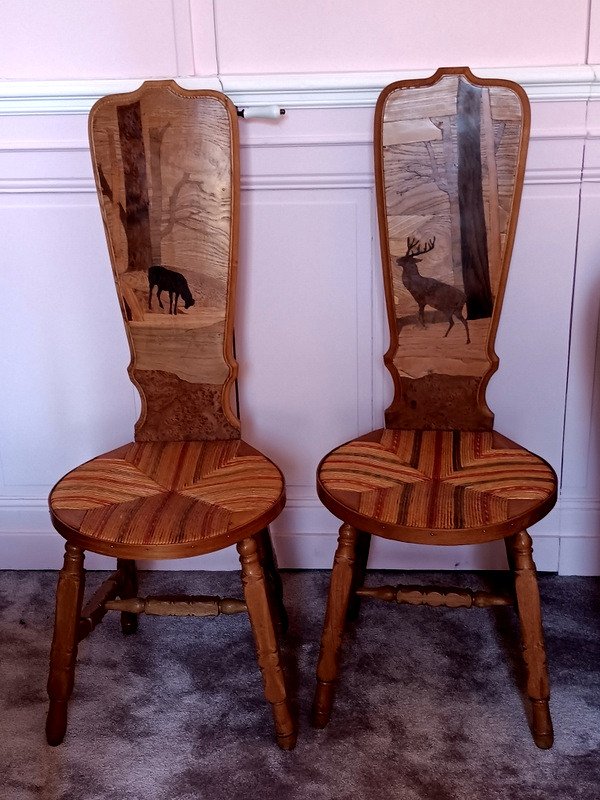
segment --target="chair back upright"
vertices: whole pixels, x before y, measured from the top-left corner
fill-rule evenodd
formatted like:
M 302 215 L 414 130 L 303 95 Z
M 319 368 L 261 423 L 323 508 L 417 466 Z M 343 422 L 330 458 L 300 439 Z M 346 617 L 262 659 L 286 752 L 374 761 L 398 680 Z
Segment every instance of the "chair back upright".
M 494 418 L 485 400 L 485 389 L 498 364 L 494 343 L 513 242 L 522 189 L 530 119 L 529 103 L 523 88 L 509 81 L 477 79 L 467 68 L 440 69 L 429 79 L 396 82 L 385 88 L 377 103 L 375 122 L 375 168 L 380 237 L 387 311 L 390 330 L 390 346 L 383 359 L 394 380 L 394 398 L 385 415 L 386 428 L 491 430 Z
M 238 237 L 239 182 L 237 114 L 230 100 L 216 91 L 186 91 L 172 81 L 150 81 L 134 92 L 101 98 L 90 113 L 89 132 L 94 172 L 117 291 L 131 349 L 130 377 L 141 395 L 142 411 L 135 430 L 136 441 L 161 441 L 235 439 L 240 437 L 235 385 L 237 373 L 233 342 L 233 319 Z

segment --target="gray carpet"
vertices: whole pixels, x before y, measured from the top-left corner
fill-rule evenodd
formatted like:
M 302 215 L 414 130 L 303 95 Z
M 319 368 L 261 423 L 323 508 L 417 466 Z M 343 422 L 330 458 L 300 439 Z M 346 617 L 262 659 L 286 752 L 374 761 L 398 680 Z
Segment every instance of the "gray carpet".
M 359 622 L 346 637 L 342 678 L 330 727 L 320 732 L 309 728 L 308 719 L 328 577 L 327 572 L 286 572 L 283 578 L 291 625 L 285 645 L 285 659 L 301 725 L 297 748 L 289 754 L 279 751 L 274 742 L 246 615 L 199 620 L 142 617 L 139 634 L 123 638 L 114 613 L 81 646 L 66 741 L 59 748 L 47 748 L 43 734 L 46 705 L 45 683 L 52 622 L 55 574 L 40 572 L 0 572 L 0 797 L 12 800 L 189 800 L 286 799 L 337 800 L 390 797 L 399 800 L 525 800 L 600 797 L 600 579 L 540 576 L 553 696 L 552 703 L 556 740 L 552 751 L 535 748 L 526 723 L 516 626 L 511 609 L 452 611 L 364 602 Z M 180 591 L 239 595 L 237 573 L 144 573 L 141 593 Z M 439 583 L 446 575 L 369 574 L 368 583 L 418 580 Z M 449 576 L 453 582 L 489 588 L 501 575 Z M 90 572 L 87 587 L 96 586 L 102 575 Z

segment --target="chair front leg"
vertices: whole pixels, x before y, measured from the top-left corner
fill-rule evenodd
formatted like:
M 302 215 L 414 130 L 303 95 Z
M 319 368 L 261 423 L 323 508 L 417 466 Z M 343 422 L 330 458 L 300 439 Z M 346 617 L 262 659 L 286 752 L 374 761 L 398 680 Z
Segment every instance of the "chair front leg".
M 328 599 L 317 669 L 317 684 L 312 712 L 312 725 L 319 728 L 325 727 L 329 721 L 334 698 L 335 684 L 339 669 L 339 659 L 342 640 L 354 576 L 354 566 L 358 536 L 358 530 L 347 524 L 343 524 L 340 529 L 337 548 L 330 580 Z
M 549 749 L 553 743 L 553 729 L 549 707 L 549 685 L 539 592 L 535 565 L 532 555 L 532 539 L 525 530 L 505 540 L 510 560 L 514 566 L 516 600 L 520 622 L 527 681 L 527 692 L 532 704 L 533 720 L 532 724 L 534 741 L 540 749 Z
M 237 544 L 242 570 L 242 580 L 245 598 L 255 643 L 258 663 L 262 674 L 266 699 L 271 704 L 275 727 L 277 742 L 282 749 L 289 750 L 295 746 L 297 734 L 296 727 L 293 721 L 284 678 L 274 621 L 271 611 L 265 574 L 259 558 L 259 548 L 255 536 L 243 540 Z
M 117 567 L 120 574 L 120 581 L 119 598 L 126 599 L 137 597 L 138 589 L 137 568 L 134 560 L 121 559 L 117 559 Z M 138 627 L 138 615 L 130 612 L 121 612 L 120 620 L 123 634 L 128 635 L 135 633 Z
M 48 690 L 50 701 L 46 725 L 46 734 L 48 743 L 54 746 L 61 743 L 66 731 L 68 702 L 73 690 L 78 638 L 78 628 L 81 612 L 85 580 L 83 567 L 84 551 L 68 542 L 65 547 L 64 565 L 59 575 L 56 599 L 55 625 L 51 651 Z

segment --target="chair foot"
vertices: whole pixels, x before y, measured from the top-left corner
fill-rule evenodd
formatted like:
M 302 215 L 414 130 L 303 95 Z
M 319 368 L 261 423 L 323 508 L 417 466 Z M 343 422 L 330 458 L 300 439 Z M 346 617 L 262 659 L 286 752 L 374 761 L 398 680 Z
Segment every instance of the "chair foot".
M 532 539 L 525 530 L 506 540 L 507 550 L 514 568 L 516 597 L 522 637 L 523 653 L 527 682 L 527 693 L 531 701 L 533 714 L 532 733 L 536 745 L 543 749 L 551 748 L 553 741 L 553 730 L 548 701 L 550 696 L 540 601 L 535 565 L 532 554 Z
M 533 738 L 538 748 L 543 749 L 549 749 L 553 746 L 554 736 L 553 727 L 549 708 L 549 704 L 547 700 L 532 700 L 532 710 L 533 714 L 532 729 Z
M 64 563 L 59 575 L 57 591 L 54 633 L 51 651 L 48 684 L 48 693 L 50 701 L 46 727 L 46 734 L 48 743 L 55 746 L 61 743 L 66 732 L 68 702 L 73 689 L 75 667 L 77 654 L 78 630 L 82 604 L 85 578 L 83 569 L 84 553 L 80 548 L 67 543 L 65 549 Z
M 242 570 L 242 580 L 247 608 L 255 642 L 258 663 L 262 674 L 266 700 L 271 704 L 277 742 L 282 749 L 291 750 L 296 743 L 297 729 L 292 716 L 281 661 L 276 632 L 276 626 L 268 593 L 267 581 L 259 556 L 259 546 L 255 536 L 243 540 L 237 544 Z
M 311 715 L 311 723 L 313 727 L 320 729 L 326 727 L 329 722 L 331 714 L 335 692 L 335 684 L 331 682 L 327 682 L 318 680 L 313 703 Z
M 340 529 L 337 548 L 331 575 L 327 605 L 317 670 L 317 686 L 313 708 L 312 720 L 315 727 L 323 727 L 328 723 L 333 703 L 335 682 L 339 671 L 339 657 L 354 577 L 354 568 L 358 531 L 350 525 L 343 524 Z
M 46 738 L 49 745 L 53 746 L 57 746 L 61 744 L 65 736 L 67 725 L 67 716 L 68 702 L 51 699 L 49 704 L 49 708 L 46 723 Z

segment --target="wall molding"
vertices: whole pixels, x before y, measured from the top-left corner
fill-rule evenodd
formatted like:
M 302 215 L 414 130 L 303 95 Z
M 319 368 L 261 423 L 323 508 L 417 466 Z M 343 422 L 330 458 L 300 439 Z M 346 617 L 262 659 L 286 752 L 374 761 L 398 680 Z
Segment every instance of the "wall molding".
M 221 89 L 230 96 L 237 105 L 276 104 L 288 108 L 352 108 L 373 106 L 382 88 L 395 80 L 425 77 L 433 73 L 433 69 L 371 72 L 284 74 L 227 74 L 198 77 L 177 77 L 177 81 L 185 88 L 206 88 Z M 145 78 L 132 79 L 39 81 L 0 81 L 0 116 L 12 115 L 87 114 L 96 100 L 105 95 L 130 91 L 138 87 Z M 541 102 L 581 101 L 600 98 L 600 65 L 574 65 L 568 66 L 484 68 L 473 70 L 481 77 L 501 77 L 511 79 L 523 85 L 532 101 Z M 155 79 L 162 76 L 147 76 Z
M 561 498 L 551 516 L 533 531 L 536 564 L 540 571 L 557 571 L 561 574 L 600 575 L 600 540 L 595 533 L 600 527 L 600 499 Z M 46 496 L 23 494 L 0 497 L 0 569 L 58 569 L 62 558 L 63 540 L 51 527 Z M 282 516 L 272 526 L 281 567 L 299 569 L 330 569 L 337 537 L 337 524 L 332 517 L 329 525 L 323 525 L 324 508 L 309 486 L 289 486 L 290 497 Z M 504 569 L 504 549 L 501 542 L 475 546 L 427 548 L 393 542 L 376 538 L 370 563 L 373 569 L 441 569 L 445 570 Z M 236 550 L 228 549 L 210 555 L 185 560 L 185 569 L 238 569 Z M 86 567 L 90 569 L 108 569 L 112 560 L 89 552 L 86 556 Z M 141 569 L 182 569 L 182 561 L 168 561 L 140 562 Z
M 245 191 L 269 190 L 346 189 L 372 189 L 374 185 L 374 175 L 368 172 L 350 172 L 302 174 L 285 173 L 257 175 L 241 175 L 241 188 Z M 65 178 L 20 178 L 0 179 L 0 195 L 12 195 L 97 194 L 93 178 L 67 177 Z M 600 169 L 583 169 L 558 167 L 540 169 L 528 169 L 525 178 L 525 185 L 579 185 L 582 180 L 588 183 L 600 183 Z

